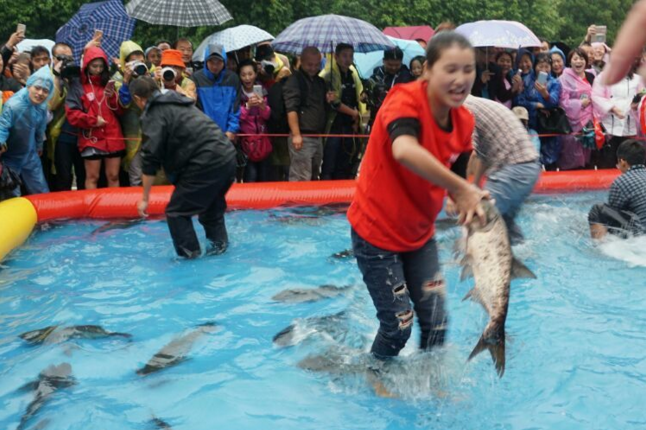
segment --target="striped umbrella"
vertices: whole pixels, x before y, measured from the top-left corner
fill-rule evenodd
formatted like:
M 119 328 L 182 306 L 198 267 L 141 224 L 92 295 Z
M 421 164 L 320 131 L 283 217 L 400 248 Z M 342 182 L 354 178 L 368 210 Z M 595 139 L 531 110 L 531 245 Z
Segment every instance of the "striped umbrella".
M 214 25 L 220 25 L 232 19 L 232 17 L 227 9 L 218 0 L 132 0 L 127 4 L 126 9 L 129 15 L 134 18 L 140 20 L 153 24 L 174 26 L 181 27 L 192 27 Z
M 56 37 L 56 42 L 63 42 L 71 46 L 75 59 L 79 62 L 84 47 L 94 36 L 95 30 L 103 30 L 101 47 L 107 54 L 109 58 L 119 57 L 119 49 L 122 42 L 131 38 L 134 30 L 135 20 L 129 17 L 120 0 L 109 0 L 100 2 L 84 4 L 68 23 L 57 30 Z
M 272 43 L 274 50 L 281 52 L 300 54 L 304 48 L 312 46 L 317 47 L 322 53 L 330 53 L 334 51 L 336 44 L 343 43 L 351 44 L 356 52 L 369 52 L 393 48 L 396 46 L 384 34 L 373 25 L 359 19 L 330 14 L 314 17 L 304 18 L 294 23 L 281 32 Z

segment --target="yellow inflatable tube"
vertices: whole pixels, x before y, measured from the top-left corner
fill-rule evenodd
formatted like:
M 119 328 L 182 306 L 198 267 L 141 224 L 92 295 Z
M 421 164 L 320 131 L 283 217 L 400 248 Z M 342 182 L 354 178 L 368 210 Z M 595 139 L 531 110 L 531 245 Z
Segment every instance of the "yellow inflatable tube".
M 37 213 L 32 203 L 28 200 L 24 198 L 13 198 L 0 203 L 0 261 L 12 250 L 22 244 L 30 235 L 37 221 Z

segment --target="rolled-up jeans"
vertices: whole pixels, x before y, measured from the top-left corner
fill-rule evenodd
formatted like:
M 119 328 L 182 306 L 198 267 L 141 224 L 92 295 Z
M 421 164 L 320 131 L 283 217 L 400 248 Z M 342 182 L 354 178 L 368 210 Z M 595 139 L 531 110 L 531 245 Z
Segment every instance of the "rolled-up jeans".
M 398 253 L 378 248 L 359 236 L 353 229 L 351 233 L 354 253 L 377 312 L 377 317 L 380 323 L 379 329 L 372 345 L 371 351 L 374 356 L 381 359 L 397 356 L 407 343 L 412 331 L 413 317 L 416 313 L 421 332 L 420 349 L 427 349 L 443 344 L 448 324 L 448 317 L 445 308 L 446 291 L 445 284 L 439 269 L 438 250 L 433 237 L 420 248 L 414 251 Z
M 491 198 L 495 200 L 496 206 L 506 223 L 508 230 L 510 239 L 512 244 L 516 244 L 522 242 L 524 237 L 521 230 L 515 222 L 515 219 L 523 203 L 531 193 L 537 181 L 541 171 L 540 163 L 537 161 L 527 163 L 507 165 L 501 167 L 488 175 L 484 188 L 490 192 Z

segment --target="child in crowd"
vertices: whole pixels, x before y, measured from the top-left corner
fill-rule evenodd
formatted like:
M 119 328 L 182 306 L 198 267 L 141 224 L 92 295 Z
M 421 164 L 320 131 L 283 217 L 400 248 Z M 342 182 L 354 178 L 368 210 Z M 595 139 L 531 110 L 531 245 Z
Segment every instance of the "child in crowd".
M 18 92 L 5 103 L 0 118 L 0 151 L 2 163 L 20 177 L 28 194 L 46 193 L 50 191 L 44 175 L 40 157 L 46 136 L 45 134 L 48 114 L 47 109 L 47 103 L 53 94 L 54 83 L 53 76 L 49 67 L 45 66 L 29 77 L 26 83 L 26 87 Z M 20 187 L 15 187 L 12 191 L 12 196 L 20 196 L 21 192 Z
M 425 57 L 423 56 L 415 56 L 411 61 L 409 66 L 411 73 L 415 79 L 419 79 L 422 77 L 423 71 L 423 66 L 425 61 Z
M 348 211 L 354 253 L 377 312 L 380 326 L 371 350 L 374 356 L 382 359 L 397 356 L 411 335 L 415 310 L 421 329 L 420 348 L 427 349 L 444 344 L 448 321 L 445 306 L 445 285 L 440 271 L 434 225 L 436 217 L 442 208 L 446 191 L 456 203 L 461 222 L 469 222 L 476 216 L 483 220 L 484 216 L 480 202 L 487 194 L 450 171 L 449 167 L 459 154 L 470 151 L 475 118 L 462 104 L 468 95 L 475 79 L 475 53 L 467 39 L 455 32 L 441 32 L 431 39 L 427 49 L 425 71 L 421 80 L 393 87 L 377 115 L 364 158 L 353 201 Z

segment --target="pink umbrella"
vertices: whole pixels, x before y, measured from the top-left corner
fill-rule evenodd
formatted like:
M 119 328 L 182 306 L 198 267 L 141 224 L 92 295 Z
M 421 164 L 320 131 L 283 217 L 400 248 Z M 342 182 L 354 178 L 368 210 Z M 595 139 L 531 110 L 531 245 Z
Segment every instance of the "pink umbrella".
M 426 42 L 434 35 L 435 31 L 429 26 L 410 26 L 408 27 L 388 27 L 383 30 L 383 33 L 389 36 L 394 37 L 399 39 L 410 40 L 422 40 Z

